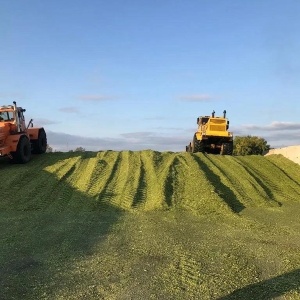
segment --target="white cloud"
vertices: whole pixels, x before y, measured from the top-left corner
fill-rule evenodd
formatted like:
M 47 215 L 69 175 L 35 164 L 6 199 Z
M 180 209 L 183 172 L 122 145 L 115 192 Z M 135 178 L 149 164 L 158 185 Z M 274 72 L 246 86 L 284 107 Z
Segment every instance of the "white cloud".
M 33 121 L 34 125 L 43 126 L 55 124 L 58 124 L 59 122 L 47 119 L 39 118 L 34 118 Z
M 294 145 L 300 145 L 300 123 L 274 121 L 267 125 L 259 125 L 261 126 L 251 124 L 247 125 L 243 125 L 239 127 L 232 127 L 231 129 L 235 137 L 236 136 L 244 136 L 248 135 L 257 136 L 264 138 L 272 147 L 280 147 Z
M 131 132 L 129 133 L 124 133 L 120 134 L 122 137 L 132 139 L 141 139 L 147 137 L 152 137 L 156 135 L 152 132 Z
M 74 107 L 62 107 L 64 108 L 60 108 L 59 110 L 66 113 L 77 113 L 79 112 L 78 108 Z
M 276 148 L 280 147 L 296 145 L 300 145 L 300 133 L 298 132 L 293 131 L 286 134 L 279 133 L 275 134 L 263 134 L 259 136 L 261 136 L 266 139 L 266 140 L 271 146 Z
M 275 121 L 268 125 L 256 126 L 258 125 L 246 125 L 242 126 L 246 129 L 251 130 L 257 130 L 272 131 L 276 131 L 295 130 L 300 130 L 300 123 L 290 122 L 283 122 Z
M 205 94 L 193 94 L 191 95 L 184 95 L 179 97 L 179 98 L 181 101 L 190 102 L 209 102 L 213 100 L 214 99 L 211 95 Z
M 122 133 L 119 137 L 111 138 L 104 137 L 102 138 L 97 138 L 85 137 L 49 131 L 47 133 L 48 144 L 56 150 L 65 151 L 73 150 L 78 147 L 82 147 L 88 150 L 94 151 L 105 150 L 113 150 L 117 151 L 126 150 L 141 150 L 150 149 L 160 151 L 183 151 L 186 145 L 190 142 L 188 137 L 182 136 L 169 136 L 159 135 L 153 132 L 140 132 Z

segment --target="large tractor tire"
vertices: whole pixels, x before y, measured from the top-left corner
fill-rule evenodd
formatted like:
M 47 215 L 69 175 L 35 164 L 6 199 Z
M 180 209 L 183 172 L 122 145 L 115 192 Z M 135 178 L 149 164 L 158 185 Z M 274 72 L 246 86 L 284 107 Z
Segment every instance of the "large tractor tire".
M 47 146 L 47 139 L 46 134 L 44 129 L 39 129 L 38 139 L 33 142 L 33 146 L 32 153 L 37 154 L 41 154 L 46 152 Z
M 194 145 L 193 149 L 193 153 L 199 152 L 204 153 L 204 145 L 203 141 L 197 140 L 196 135 L 194 136 L 193 145 Z
M 29 140 L 27 136 L 21 136 L 18 143 L 17 150 L 16 152 L 12 153 L 13 158 L 13 162 L 23 164 L 28 162 L 31 158 L 31 145 Z
M 222 146 L 220 154 L 223 155 L 232 155 L 233 153 L 233 143 L 231 142 L 227 143 L 223 143 Z

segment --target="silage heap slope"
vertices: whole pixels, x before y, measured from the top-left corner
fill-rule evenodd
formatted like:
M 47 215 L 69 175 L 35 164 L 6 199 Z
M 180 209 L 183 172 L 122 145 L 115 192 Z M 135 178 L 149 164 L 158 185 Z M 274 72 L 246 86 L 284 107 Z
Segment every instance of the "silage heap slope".
M 82 211 L 102 210 L 108 207 L 113 207 L 123 210 L 148 210 L 184 208 L 201 214 L 214 213 L 230 214 L 239 212 L 248 207 L 278 207 L 285 203 L 293 201 L 299 201 L 300 191 L 299 178 L 300 166 L 279 155 L 265 157 L 261 156 L 253 156 L 239 157 L 181 153 L 147 151 L 125 151 L 117 152 L 111 151 L 76 153 L 53 153 L 35 157 L 28 165 L 12 165 L 6 164 L 2 161 L 0 166 L 2 170 L 1 180 L 3 188 L 0 206 L 1 210 L 60 210 L 78 210 Z

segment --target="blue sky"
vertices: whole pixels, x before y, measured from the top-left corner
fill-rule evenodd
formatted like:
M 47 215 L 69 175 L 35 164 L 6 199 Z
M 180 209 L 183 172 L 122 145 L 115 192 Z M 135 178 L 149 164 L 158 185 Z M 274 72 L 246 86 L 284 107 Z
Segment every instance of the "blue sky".
M 44 126 L 47 132 L 49 145 L 58 150 L 69 150 L 81 146 L 88 150 L 133 150 L 150 149 L 162 151 L 184 151 L 186 146 L 191 140 L 196 129 L 196 118 L 201 115 L 209 115 L 214 109 L 219 116 L 226 109 L 234 135 L 256 135 L 266 138 L 272 148 L 300 144 L 300 55 L 300 0 L 254 0 L 250 1 L 232 0 L 192 0 L 188 1 L 126 0 L 122 1 L 70 0 L 51 1 L 29 0 L 1 0 L 0 5 L 0 104 L 11 104 L 13 100 L 27 109 L 27 119 L 35 119 L 35 125 Z

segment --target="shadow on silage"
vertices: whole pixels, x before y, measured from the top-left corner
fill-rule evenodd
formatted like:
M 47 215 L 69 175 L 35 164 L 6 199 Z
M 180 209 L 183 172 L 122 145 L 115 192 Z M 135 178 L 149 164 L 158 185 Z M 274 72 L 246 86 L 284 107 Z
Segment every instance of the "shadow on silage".
M 268 161 L 280 172 L 282 173 L 293 182 L 296 186 L 300 186 L 300 185 L 299 181 L 296 180 L 288 173 L 278 164 L 274 163 L 273 159 L 269 157 L 267 157 Z M 283 156 L 281 155 L 279 155 L 280 158 L 284 160 L 289 164 L 291 164 L 291 161 Z M 294 167 L 298 168 L 300 167 L 299 165 L 295 163 L 294 166 Z M 289 168 L 289 172 L 291 169 L 292 168 Z M 298 170 L 295 172 L 299 172 Z M 297 175 L 300 173 L 296 173 Z
M 133 198 L 133 201 L 131 207 L 134 208 L 135 208 L 142 204 L 145 200 L 146 186 L 147 188 L 146 177 L 146 172 L 145 167 L 143 162 L 141 160 L 140 173 L 139 180 L 139 184 L 135 194 Z
M 244 160 L 243 159 L 243 163 L 239 162 L 238 163 L 245 168 L 245 169 L 252 177 L 257 183 L 258 185 L 262 187 L 263 191 L 267 194 L 269 200 L 273 201 L 278 206 L 282 206 L 282 203 L 276 200 L 276 199 L 272 190 L 269 186 L 269 185 L 264 183 L 264 181 L 267 179 L 260 176 L 258 171 L 251 167 L 251 165 Z
M 0 253 L 0 299 L 54 299 L 62 290 L 71 289 L 76 286 L 75 282 L 80 280 L 80 275 L 73 274 L 77 263 L 93 253 L 95 246 L 99 247 L 105 240 L 112 227 L 122 215 L 122 211 L 105 203 L 97 203 L 90 196 L 75 189 L 67 183 L 67 178 L 72 175 L 69 171 L 62 179 L 58 180 L 55 175 L 45 171 L 44 168 L 62 159 L 79 156 L 83 159 L 89 159 L 98 153 L 71 153 L 66 154 L 47 154 L 40 157 L 36 157 L 25 167 L 18 165 L 9 165 L 1 164 L 0 174 L 4 172 L 8 176 L 15 176 L 18 180 L 23 171 L 24 179 L 33 166 L 40 183 L 46 188 L 54 187 L 56 191 L 63 189 L 67 192 L 61 200 L 56 198 L 57 192 L 50 190 L 45 192 L 41 203 L 30 203 L 27 207 L 24 198 L 29 200 L 32 191 L 28 191 L 26 184 L 20 189 L 21 183 L 7 187 L 12 195 L 23 195 L 23 199 L 12 199 L 11 206 L 0 213 L 0 238 L 1 242 Z M 72 207 L 72 198 L 81 202 Z M 87 297 L 91 296 L 88 291 L 83 291 Z M 62 200 L 66 203 L 57 203 Z M 88 280 L 85 274 L 84 279 Z
M 212 171 L 204 160 L 202 160 L 199 156 L 195 155 L 194 157 L 199 166 L 204 172 L 205 173 L 207 178 L 213 185 L 220 198 L 222 198 L 226 204 L 227 204 L 234 213 L 240 213 L 245 207 L 238 199 L 234 193 L 229 187 L 222 183 L 221 178 Z M 213 160 L 209 158 L 209 155 L 205 155 L 205 158 L 212 164 L 216 167 L 213 162 Z M 222 172 L 222 170 L 219 171 Z
M 259 300 L 274 299 L 277 297 L 281 296 L 290 291 L 300 291 L 300 269 L 296 269 L 296 270 L 268 279 L 258 283 L 252 284 L 240 289 L 236 290 L 230 294 L 226 296 L 220 298 L 217 300 L 233 300 L 252 299 Z

